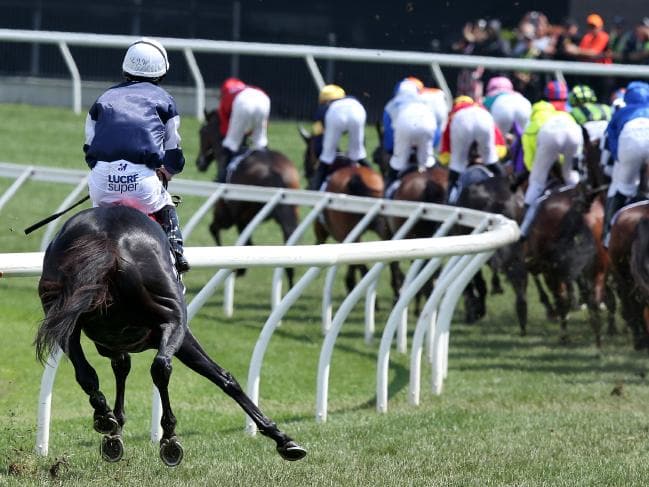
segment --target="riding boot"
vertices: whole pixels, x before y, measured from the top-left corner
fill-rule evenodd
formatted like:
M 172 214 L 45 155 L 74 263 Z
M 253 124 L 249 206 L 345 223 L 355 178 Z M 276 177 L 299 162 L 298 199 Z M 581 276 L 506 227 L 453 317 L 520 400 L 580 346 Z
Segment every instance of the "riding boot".
M 604 247 L 608 248 L 608 245 L 610 237 L 610 232 L 613 218 L 616 212 L 626 205 L 628 201 L 627 197 L 617 191 L 613 196 L 607 198 L 605 203 L 604 226 L 602 239 Z
M 398 171 L 391 167 L 388 167 L 387 172 L 385 176 L 384 187 L 384 193 L 387 193 L 388 190 L 391 186 L 398 178 L 399 171 Z
M 330 164 L 320 162 L 317 167 L 315 173 L 309 183 L 308 188 L 310 190 L 318 191 L 329 174 L 330 170 Z
M 218 168 L 216 182 L 221 183 L 225 183 L 227 178 L 227 169 L 229 164 L 234 156 L 234 152 L 228 148 L 224 147 L 222 149 L 222 156 L 221 161 L 218 165 Z
M 522 222 L 520 226 L 520 241 L 524 242 L 527 239 L 531 225 L 535 216 L 533 210 L 530 209 L 530 205 L 524 203 L 523 212 L 523 218 Z
M 171 249 L 174 255 L 176 268 L 179 273 L 184 273 L 190 269 L 190 265 L 184 256 L 183 241 L 179 225 L 176 209 L 173 205 L 168 205 L 153 214 L 156 220 L 161 226 L 167 235 L 169 240 Z
M 458 191 L 458 180 L 460 176 L 460 173 L 454 170 L 450 169 L 449 168 L 448 181 L 447 200 L 447 204 L 454 204 L 459 196 Z

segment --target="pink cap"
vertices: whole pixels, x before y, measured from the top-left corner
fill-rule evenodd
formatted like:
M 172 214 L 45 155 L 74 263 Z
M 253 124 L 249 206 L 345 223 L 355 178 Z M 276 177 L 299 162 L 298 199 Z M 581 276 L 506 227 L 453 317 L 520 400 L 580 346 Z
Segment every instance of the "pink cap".
M 513 92 L 513 87 L 512 82 L 506 77 L 502 76 L 498 76 L 490 79 L 487 86 L 487 96 L 492 96 L 500 92 Z

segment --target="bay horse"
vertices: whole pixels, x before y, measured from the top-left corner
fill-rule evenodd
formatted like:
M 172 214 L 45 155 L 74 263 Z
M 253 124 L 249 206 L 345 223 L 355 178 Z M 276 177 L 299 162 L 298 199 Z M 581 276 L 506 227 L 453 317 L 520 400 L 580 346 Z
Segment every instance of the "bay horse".
M 167 466 L 176 466 L 182 461 L 183 449 L 175 434 L 176 419 L 171 408 L 168 388 L 174 356 L 189 368 L 211 381 L 237 402 L 264 434 L 276 442 L 278 452 L 285 460 L 300 460 L 307 452 L 281 430 L 248 398 L 232 375 L 213 361 L 202 348 L 187 326 L 187 313 L 182 284 L 175 272 L 168 240 L 160 226 L 138 210 L 123 206 L 83 210 L 68 220 L 46 250 L 38 291 L 45 314 L 35 339 L 37 357 L 43 362 L 58 346 L 67 354 L 74 368 L 77 381 L 87 395 L 94 412 L 94 430 L 105 435 L 101 445 L 102 456 L 109 461 L 118 461 L 123 455 L 122 430 L 125 423 L 124 406 L 125 384 L 130 368 L 130 354 L 152 349 L 157 351 L 150 370 L 153 382 L 160 392 L 163 410 L 161 422 L 163 433 L 160 443 L 160 457 Z M 110 359 L 116 382 L 116 398 L 113 411 L 100 390 L 98 376 L 84 355 L 80 341 L 82 331 L 94 344 L 99 354 Z
M 601 153 L 599 140 L 590 140 L 588 131 L 582 127 L 584 143 L 584 156 L 581 170 L 586 176 L 585 182 L 581 183 L 579 187 L 565 192 L 561 195 L 550 194 L 539 212 L 554 211 L 554 216 L 546 215 L 548 225 L 556 230 L 561 224 L 561 218 L 567 217 L 579 220 L 572 229 L 565 227 L 563 244 L 552 240 L 556 236 L 551 229 L 547 234 L 543 228 L 537 235 L 537 239 L 548 249 L 553 248 L 553 252 L 542 257 L 535 253 L 541 248 L 535 243 L 528 247 L 528 261 L 531 265 L 536 277 L 540 275 L 538 265 L 541 259 L 550 259 L 549 265 L 560 270 L 547 284 L 551 289 L 554 299 L 554 305 L 537 279 L 537 285 L 542 303 L 548 316 L 559 318 L 564 335 L 567 315 L 573 297 L 572 292 L 573 283 L 577 285 L 580 295 L 580 299 L 588 308 L 590 325 L 595 334 L 597 346 L 601 344 L 601 321 L 600 308 L 603 303 L 607 307 L 608 325 L 607 332 L 610 336 L 616 333 L 615 323 L 616 299 L 608 277 L 610 262 L 607 251 L 602 244 L 604 213 L 604 197 L 610 179 L 604 174 L 600 164 Z M 575 213 L 568 217 L 571 205 L 573 210 L 583 213 L 580 220 Z M 568 245 L 566 249 L 560 251 L 560 245 Z M 563 260 L 572 258 L 576 260 L 569 262 Z M 559 282 L 557 278 L 566 280 Z
M 243 152 L 229 170 L 228 183 L 236 184 L 295 189 L 300 189 L 299 174 L 293 162 L 283 153 L 269 149 Z M 209 230 L 218 245 L 221 245 L 220 231 L 236 226 L 240 233 L 263 206 L 261 203 L 220 199 L 215 206 Z M 196 161 L 197 168 L 201 171 L 206 171 L 212 161 L 216 160 L 220 171 L 225 170 L 224 165 L 222 145 L 218 114 L 216 110 L 205 113 L 205 121 L 199 130 L 200 148 Z M 285 242 L 296 228 L 298 223 L 298 214 L 296 205 L 278 204 L 268 217 L 274 219 L 280 226 Z M 291 288 L 293 284 L 293 269 L 286 269 Z M 252 245 L 251 237 L 245 244 Z
M 384 189 L 383 176 L 365 165 L 359 164 L 344 156 L 339 155 L 332 164 L 333 171 L 326 181 L 324 190 L 328 192 L 346 194 L 365 197 L 383 198 Z M 322 220 L 316 220 L 314 224 L 314 231 L 317 244 L 324 243 L 330 235 L 336 242 L 342 242 L 363 216 L 363 214 L 324 209 Z M 304 169 L 307 180 L 311 179 L 319 162 L 315 147 L 315 138 L 304 129 L 300 127 L 298 131 L 306 145 L 304 160 Z M 348 266 L 345 281 L 348 291 L 352 290 L 356 283 L 356 272 L 362 277 L 368 270 L 365 264 L 353 264 Z M 385 217 L 378 215 L 369 226 L 382 240 L 388 240 L 392 237 Z M 392 288 L 396 300 L 401 284 L 401 279 L 396 262 L 390 263 Z
M 649 201 L 643 201 L 625 207 L 618 212 L 612 224 L 608 250 L 611 261 L 611 271 L 621 306 L 622 315 L 633 335 L 634 347 L 637 350 L 649 348 Z

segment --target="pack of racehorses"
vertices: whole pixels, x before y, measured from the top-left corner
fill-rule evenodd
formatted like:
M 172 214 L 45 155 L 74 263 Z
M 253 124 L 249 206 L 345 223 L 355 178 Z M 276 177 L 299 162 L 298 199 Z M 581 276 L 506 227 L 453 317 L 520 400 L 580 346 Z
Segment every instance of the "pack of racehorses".
M 165 464 L 175 467 L 183 458 L 183 449 L 175 434 L 176 419 L 172 411 L 168 388 L 174 356 L 189 368 L 211 381 L 237 402 L 264 434 L 275 441 L 278 453 L 287 460 L 299 460 L 307 451 L 280 429 L 246 396 L 234 377 L 210 358 L 187 327 L 187 314 L 182 282 L 175 271 L 167 239 L 160 227 L 147 216 L 126 206 L 86 210 L 69 219 L 47 249 L 39 290 L 45 314 L 35 342 L 42 361 L 59 346 L 70 357 L 78 381 L 93 407 L 94 428 L 103 435 L 101 456 L 110 461 L 120 460 L 123 450 L 124 404 L 125 386 L 130 367 L 130 354 L 150 349 L 156 350 L 150 374 L 161 395 L 163 410 L 160 455 Z M 598 147 L 586 139 L 584 158 L 585 176 L 577 186 L 566 187 L 554 179 L 539 206 L 535 224 L 528 239 L 498 250 L 490 261 L 492 293 L 501 293 L 500 274 L 508 280 L 515 294 L 514 307 L 522 336 L 528 332 L 527 283 L 531 274 L 548 319 L 558 321 L 560 341 L 568 340 L 568 314 L 582 304 L 587 310 L 596 345 L 601 347 L 605 309 L 608 333 L 615 333 L 616 289 L 624 319 L 632 331 L 635 348 L 649 348 L 649 205 L 639 203 L 621 212 L 613 225 L 609 251 L 601 246 L 605 181 L 598 166 Z M 477 156 L 473 153 L 471 170 L 480 172 L 471 184 L 463 187 L 456 205 L 501 214 L 520 222 L 522 217 L 522 186 L 505 170 L 498 174 L 485 173 Z M 269 150 L 243 151 L 229 170 L 227 183 L 298 189 L 301 183 L 295 163 L 279 151 Z M 385 191 L 383 174 L 386 158 L 380 146 L 375 153 L 376 169 L 338 156 L 323 191 L 383 199 Z M 447 200 L 448 170 L 439 163 L 431 167 L 413 167 L 402 174 L 390 198 L 443 204 Z M 228 200 L 216 203 L 210 231 L 220 246 L 219 230 L 235 225 L 241 232 L 259 210 L 260 204 Z M 93 341 L 100 355 L 110 359 L 117 383 L 115 406 L 111 409 L 99 386 L 99 382 L 80 345 L 81 331 Z M 327 210 L 313 228 L 318 245 L 330 237 L 341 243 L 363 215 Z M 212 160 L 219 162 L 221 150 L 217 116 L 208 112 L 200 133 L 200 152 L 196 163 L 204 171 Z M 488 286 L 480 272 L 464 292 L 465 322 L 474 323 L 487 313 Z M 271 214 L 287 240 L 298 225 L 298 211 L 294 206 L 280 205 Z M 369 227 L 382 239 L 388 240 L 403 222 L 378 216 Z M 318 161 L 309 133 L 299 132 L 306 145 L 303 166 L 308 178 Z M 432 237 L 437 225 L 421 222 L 405 238 Z M 391 266 L 391 284 L 396 300 L 402 283 L 402 274 L 396 263 Z M 368 272 L 364 265 L 350 266 L 345 282 L 350 290 L 354 285 L 357 273 Z M 456 227 L 455 233 L 467 232 L 466 228 Z

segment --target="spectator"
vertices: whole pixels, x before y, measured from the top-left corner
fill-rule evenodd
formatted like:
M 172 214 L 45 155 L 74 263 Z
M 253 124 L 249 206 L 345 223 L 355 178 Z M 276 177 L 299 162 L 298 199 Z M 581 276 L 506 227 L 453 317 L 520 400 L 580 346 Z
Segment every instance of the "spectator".
M 613 26 L 609 33 L 609 40 L 607 48 L 607 55 L 615 62 L 625 62 L 625 51 L 633 36 L 633 32 L 629 30 L 625 29 L 625 19 L 621 16 L 615 16 L 613 20 Z
M 564 20 L 554 46 L 554 59 L 567 61 L 570 60 L 575 60 L 575 54 L 577 51 L 579 42 L 578 33 L 579 27 L 577 22 L 573 19 L 568 18 Z
M 629 40 L 625 50 L 624 59 L 632 63 L 641 64 L 645 64 L 649 63 L 649 18 L 646 18 L 635 27 L 633 35 Z
M 498 19 L 493 19 L 488 22 L 485 30 L 483 39 L 475 43 L 473 54 L 478 55 L 497 57 L 509 57 L 511 50 L 508 41 L 502 37 L 501 27 L 501 23 Z
M 611 58 L 605 54 L 609 41 L 609 34 L 603 30 L 604 24 L 602 18 L 598 15 L 593 13 L 588 16 L 586 20 L 588 28 L 588 32 L 583 36 L 580 42 L 579 47 L 576 53 L 580 60 L 608 64 L 612 62 Z

